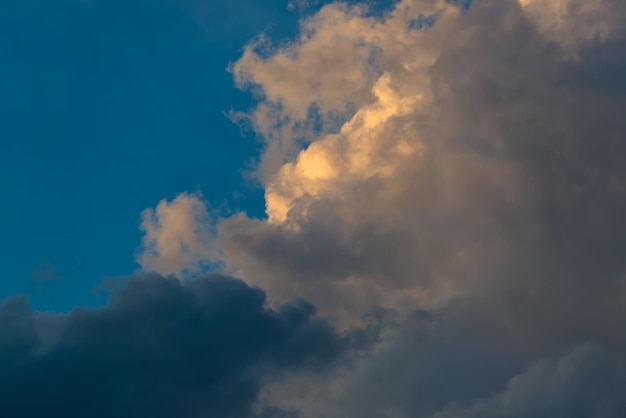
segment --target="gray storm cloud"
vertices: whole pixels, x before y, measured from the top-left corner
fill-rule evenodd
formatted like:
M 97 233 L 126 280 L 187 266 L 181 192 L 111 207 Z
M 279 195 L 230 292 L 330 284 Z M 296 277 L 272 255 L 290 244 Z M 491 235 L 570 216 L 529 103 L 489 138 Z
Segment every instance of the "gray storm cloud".
M 381 342 L 322 376 L 299 374 L 264 389 L 260 402 L 308 417 L 623 417 L 626 407 L 619 394 L 625 391 L 626 249 L 626 120 L 622 115 L 626 105 L 626 3 L 619 0 L 575 0 L 475 1 L 467 8 L 446 1 L 404 0 L 378 17 L 363 6 L 332 3 L 302 21 L 300 37 L 274 48 L 266 39 L 251 43 L 231 69 L 239 87 L 252 89 L 259 103 L 246 117 L 266 145 L 257 174 L 265 190 L 266 219 L 253 219 L 241 214 L 215 221 L 200 216 L 204 203 L 196 196 L 184 195 L 144 216 L 144 267 L 168 274 L 194 270 L 203 261 L 223 264 L 225 271 L 266 290 L 271 303 L 302 296 L 344 326 L 374 312 L 389 316 Z

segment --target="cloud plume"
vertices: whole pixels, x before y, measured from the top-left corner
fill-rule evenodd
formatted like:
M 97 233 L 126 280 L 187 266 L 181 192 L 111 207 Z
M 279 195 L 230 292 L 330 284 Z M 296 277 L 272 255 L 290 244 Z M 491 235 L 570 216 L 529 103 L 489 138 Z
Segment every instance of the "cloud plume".
M 622 255 L 626 245 L 626 170 L 621 160 L 626 153 L 626 125 L 620 111 L 626 104 L 624 81 L 626 8 L 618 0 L 576 1 L 481 1 L 467 2 L 404 0 L 380 15 L 361 5 L 328 4 L 302 22 L 300 37 L 275 47 L 264 38 L 249 45 L 232 68 L 238 86 L 251 89 L 260 103 L 247 117 L 266 145 L 257 174 L 265 189 L 266 218 L 258 220 L 240 214 L 215 222 L 215 257 L 232 273 L 267 290 L 271 301 L 303 296 L 342 324 L 358 323 L 363 316 L 381 307 L 397 315 L 384 333 L 390 337 L 372 348 L 371 354 L 337 367 L 328 379 L 298 377 L 300 391 L 279 384 L 264 391 L 264 402 L 297 410 L 301 416 L 384 417 L 562 416 L 619 417 L 625 412 L 617 394 L 623 387 L 625 342 L 618 330 L 626 315 L 626 266 Z M 581 383 L 589 378 L 599 383 L 593 388 Z

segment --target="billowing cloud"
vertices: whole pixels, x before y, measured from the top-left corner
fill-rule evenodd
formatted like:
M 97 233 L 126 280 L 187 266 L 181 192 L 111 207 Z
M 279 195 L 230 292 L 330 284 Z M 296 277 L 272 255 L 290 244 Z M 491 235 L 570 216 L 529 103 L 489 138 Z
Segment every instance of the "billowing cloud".
M 544 416 L 619 417 L 625 412 L 617 394 L 623 388 L 626 341 L 618 331 L 626 316 L 626 265 L 622 254 L 626 246 L 626 170 L 622 161 L 626 151 L 626 123 L 620 112 L 626 104 L 624 76 L 626 10 L 620 1 L 479 1 L 466 9 L 455 2 L 404 0 L 382 15 L 369 14 L 367 7 L 332 3 L 302 22 L 299 38 L 274 48 L 265 38 L 251 44 L 232 68 L 237 84 L 256 93 L 260 103 L 247 117 L 267 146 L 258 169 L 265 191 L 267 219 L 257 220 L 241 214 L 215 222 L 215 257 L 229 272 L 267 290 L 270 300 L 281 301 L 298 295 L 312 301 L 322 312 L 350 325 L 380 306 L 394 318 L 383 327 L 388 338 L 372 347 L 370 353 L 335 367 L 328 377 L 301 375 L 263 387 L 262 402 L 310 417 L 417 417 Z
M 267 289 L 272 298 L 307 297 L 325 312 L 358 317 L 374 305 L 436 308 L 455 298 L 521 287 L 588 293 L 590 269 L 596 269 L 605 286 L 619 286 L 624 270 L 615 249 L 623 247 L 624 225 L 619 209 L 624 207 L 623 181 L 626 175 L 618 156 L 623 154 L 626 128 L 618 110 L 625 102 L 617 70 L 623 67 L 619 26 L 620 1 L 594 2 L 594 7 L 563 6 L 568 14 L 549 18 L 576 19 L 590 26 L 591 36 L 575 23 L 562 29 L 586 42 L 555 41 L 532 11 L 540 2 L 521 5 L 514 1 L 483 1 L 472 5 L 467 12 L 446 1 L 406 1 L 381 17 L 368 15 L 366 8 L 331 4 L 303 23 L 303 35 L 294 42 L 262 53 L 249 48 L 234 66 L 236 78 L 252 84 L 262 100 L 251 116 L 269 145 L 261 163 L 268 219 L 255 221 L 240 214 L 217 224 L 222 261 L 241 277 Z M 275 169 L 277 144 L 297 144 L 308 143 L 296 156 L 278 152 L 283 163 Z
M 262 38 L 248 46 L 240 60 L 233 67 L 233 74 L 240 87 L 255 86 L 264 99 L 250 116 L 255 130 L 265 139 L 267 146 L 259 172 L 262 181 L 270 181 L 277 170 L 299 150 L 299 143 L 340 129 L 347 117 L 363 106 L 377 99 L 390 101 L 393 97 L 380 97 L 391 92 L 383 86 L 384 82 L 378 83 L 382 90 L 375 91 L 373 87 L 384 71 L 396 67 L 411 66 L 414 70 L 427 68 L 435 58 L 437 51 L 424 42 L 419 32 L 405 30 L 417 16 L 431 17 L 443 13 L 457 14 L 458 10 L 442 1 L 410 2 L 405 1 L 385 19 L 368 16 L 366 6 L 335 3 L 323 7 L 317 14 L 301 22 L 301 35 L 296 41 L 278 49 L 272 49 L 267 40 Z M 420 85 L 413 85 L 410 95 L 423 92 L 425 78 Z M 389 109 L 371 113 L 370 119 L 388 114 Z M 423 45 L 417 53 L 411 53 L 417 43 Z M 269 48 L 271 52 L 268 57 L 264 52 Z
M 196 279 L 185 284 L 153 274 L 131 277 L 123 287 L 112 291 L 110 305 L 94 310 L 77 309 L 66 315 L 52 315 L 33 312 L 23 300 L 11 300 L 0 307 L 0 405 L 3 415 L 18 418 L 49 416 L 54 417 L 246 417 L 254 415 L 253 407 L 262 382 L 280 379 L 284 371 L 305 370 L 323 371 L 354 345 L 356 334 L 342 336 L 336 333 L 330 324 L 314 316 L 314 308 L 306 302 L 296 301 L 274 310 L 264 307 L 265 296 L 261 290 L 249 287 L 240 281 L 217 275 Z

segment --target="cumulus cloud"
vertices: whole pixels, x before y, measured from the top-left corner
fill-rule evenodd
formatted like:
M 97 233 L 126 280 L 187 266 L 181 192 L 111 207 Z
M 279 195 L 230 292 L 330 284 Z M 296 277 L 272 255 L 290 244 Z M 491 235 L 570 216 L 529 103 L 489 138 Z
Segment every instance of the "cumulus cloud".
M 575 44 L 577 58 L 571 56 L 572 44 L 543 31 L 531 3 L 483 1 L 473 4 L 468 11 L 446 1 L 406 1 L 381 16 L 369 15 L 366 8 L 333 3 L 302 23 L 302 35 L 291 44 L 259 52 L 251 45 L 233 68 L 237 81 L 259 93 L 260 104 L 250 117 L 268 145 L 260 167 L 265 184 L 267 220 L 254 220 L 240 214 L 217 224 L 221 260 L 239 276 L 265 288 L 273 299 L 302 295 L 327 312 L 358 317 L 374 305 L 437 307 L 454 298 L 498 287 L 523 287 L 522 275 L 533 275 L 532 286 L 587 286 L 578 254 L 586 254 L 585 264 L 600 269 L 616 267 L 601 274 L 606 285 L 617 286 L 623 273 L 617 259 L 607 260 L 610 249 L 622 245 L 623 222 L 617 208 L 623 206 L 623 170 L 618 158 L 624 147 L 620 134 L 626 130 L 617 111 L 624 98 L 601 83 L 609 79 L 620 85 L 616 71 L 624 65 L 618 51 L 623 44 L 616 24 L 596 17 L 598 10 L 618 20 L 621 2 L 598 2 L 594 8 L 567 6 L 569 18 L 582 20 L 603 33 L 598 22 L 609 24 L 611 36 L 591 37 L 568 26 L 562 30 L 590 41 Z M 308 143 L 293 156 L 282 147 L 300 147 Z
M 302 38 L 263 57 L 248 50 L 235 66 L 235 75 L 257 85 L 264 99 L 252 116 L 268 145 L 261 167 L 266 176 L 276 160 L 276 142 L 295 144 L 302 133 L 297 127 L 318 121 L 323 127 L 307 136 L 310 144 L 292 160 L 281 165 L 269 178 L 266 185 L 267 221 L 257 221 L 238 216 L 219 224 L 223 260 L 242 277 L 252 276 L 276 298 L 297 294 L 305 295 L 322 308 L 362 313 L 374 304 L 416 303 L 435 305 L 490 273 L 497 261 L 512 253 L 510 234 L 519 234 L 519 245 L 532 245 L 534 230 L 524 218 L 532 216 L 530 191 L 524 181 L 523 164 L 502 152 L 504 144 L 487 121 L 481 122 L 479 138 L 460 139 L 469 133 L 471 120 L 451 114 L 458 99 L 447 88 L 460 77 L 454 72 L 451 80 L 441 80 L 439 72 L 458 71 L 458 62 L 439 70 L 447 56 L 457 60 L 455 50 L 473 42 L 480 50 L 490 22 L 478 22 L 479 16 L 463 16 L 461 8 L 442 1 L 403 1 L 383 17 L 368 16 L 365 8 L 334 4 L 324 7 L 319 14 L 305 21 Z M 515 28 L 496 28 L 522 46 L 524 31 L 531 42 L 533 33 L 518 7 L 493 6 L 493 14 L 500 14 L 517 24 L 520 40 L 516 39 Z M 476 71 L 486 71 L 501 58 L 493 54 Z M 416 25 L 422 19 L 432 19 L 432 25 Z M 343 122 L 333 127 L 338 115 L 343 115 Z M 489 147 L 501 155 L 489 155 Z M 497 19 L 497 27 L 508 24 Z
M 372 13 L 364 5 L 330 4 L 302 21 L 300 37 L 277 46 L 262 37 L 251 43 L 231 69 L 239 87 L 252 90 L 259 104 L 245 117 L 266 145 L 257 174 L 265 190 L 266 219 L 254 219 L 242 214 L 210 220 L 201 200 L 187 194 L 144 215 L 145 252 L 140 255 L 144 268 L 165 273 L 195 272 L 208 263 L 218 263 L 223 270 L 267 291 L 269 307 L 300 296 L 345 328 L 376 318 L 378 339 L 365 350 L 343 357 L 322 373 L 289 369 L 284 380 L 264 381 L 255 402 L 272 417 L 286 411 L 305 418 L 485 417 L 568 416 L 618 418 L 626 413 L 620 394 L 625 388 L 626 339 L 621 331 L 626 317 L 626 220 L 626 139 L 626 79 L 626 4 L 620 0 L 482 0 L 463 5 L 456 1 L 402 0 L 386 12 Z
M 88 310 L 78 308 L 66 315 L 43 314 L 32 311 L 23 299 L 8 300 L 0 309 L 0 406 L 4 415 L 17 418 L 49 416 L 54 417 L 207 417 L 248 417 L 257 414 L 253 409 L 262 382 L 277 380 L 284 371 L 305 370 L 322 371 L 357 343 L 357 334 L 339 335 L 329 323 L 315 317 L 313 306 L 303 301 L 296 301 L 273 310 L 264 307 L 264 293 L 237 280 L 217 275 L 199 278 L 185 284 L 153 274 L 130 277 L 122 287 L 113 290 L 110 304 L 100 309 Z
M 211 247 L 211 221 L 206 207 L 200 195 L 183 193 L 170 202 L 164 199 L 159 203 L 155 209 L 146 209 L 141 215 L 142 222 L 140 228 L 144 232 L 143 246 L 137 256 L 137 261 L 144 270 L 151 271 L 166 275 L 181 275 L 201 272 L 210 255 Z
M 430 16 L 444 10 L 457 10 L 440 1 L 418 3 L 404 2 L 386 21 L 367 14 L 367 6 L 356 4 L 334 3 L 323 7 L 317 14 L 301 21 L 301 35 L 296 41 L 274 50 L 263 37 L 248 46 L 240 60 L 232 67 L 235 80 L 240 87 L 255 86 L 264 100 L 250 116 L 255 129 L 266 140 L 267 148 L 259 171 L 261 180 L 269 181 L 282 164 L 299 151 L 299 141 L 311 141 L 311 137 L 338 130 L 347 116 L 379 96 L 372 89 L 386 67 L 381 55 L 392 56 L 397 65 L 427 66 L 433 59 L 433 52 L 427 47 L 409 57 L 408 50 L 415 41 L 415 34 L 405 30 L 407 24 L 418 12 Z M 268 57 L 265 53 L 269 48 L 271 52 Z

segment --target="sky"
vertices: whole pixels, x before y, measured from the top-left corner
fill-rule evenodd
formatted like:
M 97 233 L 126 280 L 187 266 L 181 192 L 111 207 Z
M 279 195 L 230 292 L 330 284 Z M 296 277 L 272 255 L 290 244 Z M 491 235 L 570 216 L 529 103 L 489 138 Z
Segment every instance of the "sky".
M 626 416 L 626 257 L 626 118 L 626 4 L 621 0 L 410 0 L 367 2 L 237 0 L 219 3 L 197 0 L 12 0 L 0 2 L 0 191 L 3 199 L 0 304 L 0 410 L 12 417 L 349 418 L 621 418 Z
M 237 58 L 244 44 L 263 30 L 281 36 L 295 31 L 297 17 L 281 1 L 247 2 L 242 5 L 214 5 L 199 1 L 82 1 L 76 0 L 42 1 L 8 1 L 0 4 L 0 53 L 2 64 L 0 83 L 1 190 L 4 201 L 1 228 L 3 232 L 2 298 L 19 293 L 29 293 L 34 305 L 42 309 L 68 310 L 77 304 L 93 305 L 101 302 L 90 291 L 106 276 L 128 275 L 137 269 L 133 254 L 140 242 L 139 215 L 143 209 L 186 190 L 202 192 L 217 208 L 245 210 L 261 216 L 263 212 L 262 193 L 242 175 L 260 147 L 252 135 L 246 135 L 224 115 L 232 109 L 246 110 L 251 101 L 235 87 L 226 66 Z

